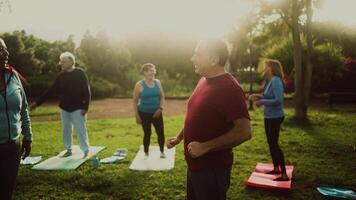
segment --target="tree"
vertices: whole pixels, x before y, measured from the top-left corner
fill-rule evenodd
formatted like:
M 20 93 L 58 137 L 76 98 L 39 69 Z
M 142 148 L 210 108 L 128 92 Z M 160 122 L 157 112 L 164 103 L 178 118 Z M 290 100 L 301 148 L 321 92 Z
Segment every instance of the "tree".
M 303 83 L 303 78 L 304 80 L 303 74 L 302 59 L 301 42 L 300 38 L 299 21 L 299 17 L 298 0 L 292 0 L 292 23 L 293 30 L 292 34 L 293 36 L 294 52 L 294 56 L 295 78 L 295 117 L 299 120 L 305 120 L 307 117 L 307 106 L 305 103 L 305 99 Z
M 307 14 L 306 25 L 306 29 L 307 47 L 307 51 L 306 64 L 305 75 L 304 92 L 305 90 L 304 96 L 304 100 L 307 107 L 308 107 L 310 96 L 311 89 L 312 77 L 313 66 L 311 60 L 313 53 L 312 34 L 311 30 L 312 26 L 312 16 L 313 12 L 312 7 L 312 1 L 310 0 L 306 0 L 306 10 Z
M 283 21 L 286 27 L 288 27 L 292 30 L 294 58 L 294 63 L 295 75 L 294 79 L 295 85 L 295 116 L 298 120 L 305 121 L 307 118 L 307 109 L 311 88 L 312 66 L 311 62 L 312 44 L 311 29 L 312 13 L 311 0 L 281 0 L 272 2 L 268 2 L 263 0 L 259 0 L 261 21 L 266 21 L 270 17 L 280 15 L 275 21 Z M 301 33 L 305 33 L 307 40 L 307 62 L 306 66 L 303 66 L 302 59 L 302 52 Z M 304 25 L 300 24 L 301 18 L 302 15 L 306 15 L 306 21 Z M 321 0 L 313 0 L 320 4 Z M 306 27 L 305 32 L 302 26 Z M 280 29 L 281 32 L 286 29 Z

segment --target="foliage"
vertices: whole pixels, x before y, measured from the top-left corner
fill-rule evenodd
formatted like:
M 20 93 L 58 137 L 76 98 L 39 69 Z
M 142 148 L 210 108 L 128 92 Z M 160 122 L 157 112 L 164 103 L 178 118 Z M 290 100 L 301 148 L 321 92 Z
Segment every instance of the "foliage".
M 29 95 L 34 96 L 39 95 L 51 85 L 60 69 L 58 64 L 59 56 L 62 52 L 67 51 L 73 52 L 76 56 L 76 65 L 85 69 L 89 78 L 91 87 L 93 94 L 93 98 L 98 98 L 114 96 L 130 96 L 135 83 L 142 78 L 140 72 L 140 67 L 143 63 L 150 62 L 156 65 L 158 73 L 156 78 L 160 78 L 168 95 L 178 95 L 186 96 L 192 91 L 199 77 L 195 75 L 193 66 L 189 58 L 192 56 L 195 44 L 193 40 L 176 40 L 173 38 L 169 39 L 166 37 L 157 37 L 153 34 L 143 35 L 135 35 L 124 39 L 116 40 L 107 36 L 106 32 L 100 32 L 94 36 L 88 31 L 84 35 L 80 45 L 76 48 L 73 40 L 73 36 L 69 36 L 66 41 L 60 41 L 50 42 L 37 38 L 32 35 L 27 35 L 25 31 L 15 31 L 12 33 L 5 33 L 0 36 L 6 41 L 10 55 L 9 63 L 14 66 L 19 72 L 23 74 L 30 83 L 32 87 L 27 88 Z
M 313 66 L 312 87 L 313 90 L 319 92 L 327 92 L 330 85 L 330 81 L 336 78 L 341 76 L 344 68 L 343 63 L 342 49 L 340 45 L 329 43 L 323 43 L 315 46 L 314 49 L 312 59 Z M 284 68 L 286 74 L 291 78 L 293 78 L 294 71 L 293 68 L 293 42 L 290 36 L 284 39 L 270 48 L 264 51 L 263 57 L 273 58 L 280 60 Z M 303 45 L 303 58 L 305 58 L 306 50 L 306 45 L 304 40 Z M 305 64 L 305 59 L 303 59 L 302 63 Z

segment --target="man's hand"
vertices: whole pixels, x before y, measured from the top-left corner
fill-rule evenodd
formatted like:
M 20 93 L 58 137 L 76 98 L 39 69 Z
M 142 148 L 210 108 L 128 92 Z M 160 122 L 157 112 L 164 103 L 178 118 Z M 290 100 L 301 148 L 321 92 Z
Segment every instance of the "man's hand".
M 192 141 L 194 142 L 190 142 L 187 147 L 189 153 L 192 158 L 197 158 L 202 156 L 206 154 L 209 150 L 204 144 L 205 143 L 199 143 L 201 142 Z
M 168 149 L 172 148 L 178 144 L 179 144 L 181 140 L 179 138 L 175 137 L 173 138 L 169 138 L 166 143 L 166 145 Z
M 162 112 L 160 108 L 158 108 L 153 115 L 153 118 L 158 118 L 161 114 Z
M 262 105 L 261 101 L 256 101 L 255 104 L 257 107 L 261 107 L 263 104 Z
M 249 95 L 249 98 L 247 99 L 254 101 L 258 101 L 262 96 L 259 94 L 253 94 Z
M 87 111 L 88 110 L 82 109 L 81 111 L 81 115 L 84 115 L 82 116 L 86 115 Z
M 29 156 L 30 153 L 32 148 L 31 141 L 27 141 L 23 140 L 22 142 L 21 149 L 21 154 L 20 154 L 22 158 L 23 159 L 24 159 L 28 156 Z
M 31 111 L 34 111 L 36 109 L 37 105 L 37 103 L 36 102 L 32 102 L 29 107 L 30 112 Z

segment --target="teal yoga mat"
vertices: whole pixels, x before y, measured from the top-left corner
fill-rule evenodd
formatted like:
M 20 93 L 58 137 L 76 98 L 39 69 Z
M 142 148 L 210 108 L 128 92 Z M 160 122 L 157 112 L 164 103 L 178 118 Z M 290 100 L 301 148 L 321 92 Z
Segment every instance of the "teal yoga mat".
M 98 153 L 106 147 L 96 146 L 91 146 L 89 151 L 89 155 L 84 159 L 83 158 L 83 153 L 77 145 L 72 146 L 72 156 L 66 157 L 62 157 L 62 155 L 66 152 L 64 151 L 63 151 L 59 154 L 56 156 L 50 158 L 34 166 L 32 169 L 37 170 L 74 170 L 77 168 L 87 160 Z
M 343 199 L 349 199 L 356 200 L 356 193 L 354 191 L 346 189 L 333 188 L 325 187 L 317 187 L 317 190 L 322 194 L 328 197 L 338 198 Z

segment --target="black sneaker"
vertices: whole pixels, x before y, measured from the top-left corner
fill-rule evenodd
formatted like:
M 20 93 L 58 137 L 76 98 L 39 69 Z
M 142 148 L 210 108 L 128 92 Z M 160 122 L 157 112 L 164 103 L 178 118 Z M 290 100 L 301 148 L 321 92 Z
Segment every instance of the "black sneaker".
M 72 155 L 72 152 L 67 150 L 61 157 L 68 157 Z

